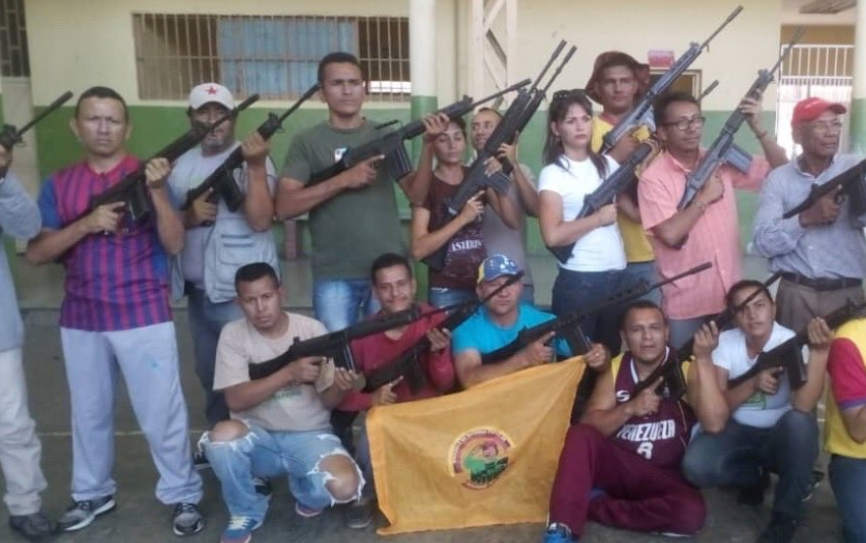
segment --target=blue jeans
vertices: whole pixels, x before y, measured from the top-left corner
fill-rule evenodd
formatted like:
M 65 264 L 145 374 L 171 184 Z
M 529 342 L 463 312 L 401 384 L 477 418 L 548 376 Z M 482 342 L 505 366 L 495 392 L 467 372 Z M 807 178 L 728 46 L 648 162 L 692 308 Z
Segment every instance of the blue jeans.
M 829 466 L 829 478 L 836 500 L 839 513 L 842 519 L 843 529 L 846 543 L 866 543 L 866 502 L 863 495 L 866 488 L 866 459 L 852 458 L 833 454 Z
M 256 493 L 252 476 L 273 478 L 283 475 L 288 475 L 289 488 L 296 501 L 310 508 L 320 509 L 337 503 L 325 485 L 332 475 L 319 469 L 320 460 L 331 455 L 348 455 L 341 445 L 338 438 L 328 430 L 296 432 L 272 432 L 250 425 L 248 434 L 238 439 L 227 442 L 211 442 L 206 434 L 202 443 L 215 474 L 220 480 L 223 499 L 231 515 L 249 517 L 259 521 L 263 520 L 267 511 L 269 497 Z M 364 484 L 362 478 L 358 493 L 359 497 Z
M 380 305 L 377 299 L 372 295 L 371 282 L 366 279 L 348 279 L 346 280 L 314 280 L 313 287 L 313 307 L 316 319 L 322 322 L 328 330 L 332 332 L 344 329 L 359 320 L 359 311 L 362 316 L 369 316 L 379 311 Z
M 648 286 L 659 281 L 659 278 L 655 261 L 639 262 L 628 263 L 624 273 L 624 287 L 627 289 L 637 287 L 644 283 Z M 655 289 L 638 299 L 651 301 L 660 306 L 662 297 L 660 289 Z
M 243 317 L 241 310 L 235 302 L 214 303 L 209 300 L 204 290 L 195 287 L 187 282 L 186 291 L 188 302 L 188 317 L 195 361 L 195 370 L 206 396 L 205 412 L 209 425 L 212 426 L 221 421 L 229 419 L 229 411 L 222 393 L 213 391 L 216 352 L 220 332 L 225 324 Z
M 623 270 L 612 270 L 601 272 L 577 272 L 560 268 L 553 287 L 551 310 L 558 318 L 579 311 L 584 311 L 599 305 L 624 289 L 626 276 Z M 590 313 L 579 321 L 580 328 L 590 340 L 604 344 L 614 356 L 620 352 L 621 340 L 619 332 L 624 308 L 620 303 L 602 311 Z
M 468 300 L 477 300 L 477 293 L 471 289 L 446 288 L 436 287 L 430 287 L 428 291 L 428 300 L 429 304 L 435 307 L 440 308 L 456 304 Z
M 363 497 L 370 497 L 375 495 L 375 489 L 371 457 L 369 445 L 369 439 L 367 433 L 365 420 L 360 429 L 355 447 L 355 459 L 361 471 L 365 481 L 365 486 L 362 493 Z
M 728 421 L 724 430 L 718 434 L 699 433 L 688 446 L 682 464 L 683 474 L 696 487 L 733 486 L 748 487 L 760 483 L 762 469 L 777 473 L 780 477 L 775 489 L 773 511 L 800 518 L 803 497 L 807 495 L 812 485 L 812 468 L 818 454 L 818 428 L 816 420 L 812 414 L 791 409 L 771 428 L 758 428 L 740 424 L 732 419 Z

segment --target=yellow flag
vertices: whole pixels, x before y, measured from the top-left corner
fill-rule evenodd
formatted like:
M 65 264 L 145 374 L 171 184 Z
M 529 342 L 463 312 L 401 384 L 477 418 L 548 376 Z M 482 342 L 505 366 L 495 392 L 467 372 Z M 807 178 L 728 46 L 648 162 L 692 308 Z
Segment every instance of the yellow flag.
M 585 366 L 581 356 L 560 363 L 537 366 L 484 383 L 460 393 L 424 400 L 374 408 L 369 413 L 366 421 L 379 506 L 391 525 L 378 531 L 381 535 L 416 531 L 546 521 L 550 492 L 568 425 L 577 386 Z

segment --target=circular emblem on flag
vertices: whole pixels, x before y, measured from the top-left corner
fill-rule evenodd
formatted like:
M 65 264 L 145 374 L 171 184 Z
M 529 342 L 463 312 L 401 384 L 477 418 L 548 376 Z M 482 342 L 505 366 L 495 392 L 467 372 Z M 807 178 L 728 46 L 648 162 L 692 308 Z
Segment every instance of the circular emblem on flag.
M 464 486 L 473 489 L 484 489 L 490 487 L 507 469 L 509 460 L 508 453 L 512 446 L 512 439 L 501 431 L 491 428 L 475 428 L 460 435 L 452 444 L 449 451 L 449 465 L 452 476 Z

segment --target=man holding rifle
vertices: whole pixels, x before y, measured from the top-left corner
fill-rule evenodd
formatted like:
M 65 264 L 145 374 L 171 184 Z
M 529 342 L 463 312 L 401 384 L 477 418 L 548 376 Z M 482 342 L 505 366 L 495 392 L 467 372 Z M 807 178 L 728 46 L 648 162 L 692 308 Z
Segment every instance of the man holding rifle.
M 328 120 L 296 135 L 288 150 L 276 198 L 276 216 L 281 220 L 309 213 L 312 244 L 313 305 L 316 317 L 331 331 L 343 329 L 357 321 L 360 315 L 374 314 L 380 308 L 372 293 L 368 274 L 374 257 L 388 252 L 404 254 L 405 250 L 393 182 L 382 168 L 376 167 L 384 156 L 374 156 L 322 182 L 311 183 L 312 175 L 337 163 L 345 151 L 379 138 L 385 134 L 361 114 L 366 91 L 359 61 L 353 54 L 335 51 L 325 56 L 319 63 L 318 74 L 322 97 L 328 107 Z M 426 197 L 426 186 L 415 191 L 409 175 L 398 181 L 411 203 L 421 205 Z
M 767 369 L 731 387 L 728 382 L 748 372 L 759 356 L 794 336 L 794 332 L 775 322 L 776 308 L 768 290 L 759 281 L 743 280 L 731 287 L 726 300 L 729 307 L 735 308 L 736 328 L 719 333 L 714 324 L 704 325 L 696 337 L 695 352 L 698 364 L 711 360 L 715 368 L 715 379 L 722 394 L 704 396 L 706 415 L 701 421 L 703 431 L 693 439 L 683 460 L 683 470 L 687 479 L 699 487 L 740 486 L 739 503 L 762 505 L 770 472 L 778 473 L 779 480 L 776 486 L 771 521 L 758 539 L 758 543 L 785 543 L 791 540 L 801 518 L 802 503 L 812 488 L 812 467 L 818 453 L 818 426 L 812 412 L 823 392 L 824 378 L 832 332 L 821 318 L 814 319 L 808 324 L 809 352 L 806 382 L 794 391 L 781 367 Z M 702 380 L 712 380 L 705 375 Z
M 242 316 L 234 300 L 233 275 L 241 265 L 253 261 L 265 261 L 279 270 L 275 246 L 270 230 L 274 212 L 273 195 L 276 183 L 274 168 L 268 157 L 268 144 L 257 131 L 252 132 L 241 145 L 235 138 L 235 117 L 212 129 L 198 146 L 181 156 L 176 162 L 167 181 L 175 202 L 185 203 L 189 192 L 220 168 L 236 147 L 241 147 L 245 162 L 240 170 L 227 173 L 244 194 L 243 207 L 233 212 L 212 188 L 191 202 L 182 212 L 185 235 L 184 250 L 171 259 L 172 296 L 175 300 L 187 296 L 196 373 L 206 393 L 205 413 L 210 426 L 229 418 L 229 412 L 222 395 L 213 391 L 214 362 L 220 331 L 225 324 Z M 212 123 L 236 107 L 234 98 L 228 88 L 215 83 L 205 83 L 192 88 L 187 113 L 191 125 Z M 196 465 L 201 468 L 207 460 L 197 453 Z
M 219 423 L 201 439 L 215 474 L 220 480 L 223 498 L 231 517 L 220 541 L 224 543 L 248 543 L 252 532 L 262 525 L 270 499 L 256 491 L 252 478 L 287 475 L 297 514 L 303 517 L 313 517 L 322 513 L 325 507 L 356 500 L 365 484 L 361 472 L 330 428 L 329 411 L 344 400 L 351 390 L 360 390 L 364 385 L 363 376 L 344 368 L 336 368 L 332 360 L 313 356 L 296 359 L 264 379 L 250 380 L 250 366 L 273 358 L 283 353 L 295 342 L 327 334 L 323 324 L 309 317 L 283 311 L 281 307 L 283 292 L 274 269 L 268 263 L 256 262 L 242 266 L 236 273 L 237 302 L 245 316 L 224 326 L 218 345 L 214 387 L 224 392 L 233 419 Z
M 73 462 L 71 491 L 74 502 L 60 520 L 60 528 L 69 532 L 87 527 L 96 516 L 114 510 L 116 484 L 111 475 L 114 458 L 114 410 L 117 370 L 125 379 L 132 406 L 159 472 L 156 495 L 161 502 L 174 507 L 173 530 L 176 535 L 190 535 L 203 529 L 204 521 L 196 506 L 202 495 L 202 481 L 193 468 L 188 437 L 188 416 L 179 380 L 177 340 L 168 299 L 168 256 L 180 253 L 184 242 L 184 228 L 165 187 L 170 165 L 164 157 L 151 160 L 146 166 L 146 191 L 153 210 L 144 221 L 136 223 L 125 218 L 124 201 L 102 205 L 84 215 L 93 196 L 103 193 L 140 168 L 138 160 L 127 153 L 124 146 L 131 130 L 125 102 L 117 92 L 107 87 L 93 87 L 80 95 L 70 126 L 85 150 L 85 160 L 52 174 L 43 185 L 38 204 L 43 218 L 42 231 L 28 244 L 27 259 L 33 265 L 62 260 L 66 270 L 65 295 L 61 308 L 60 332 L 71 402 Z
M 602 111 L 593 118 L 591 148 L 598 153 L 603 145 L 603 137 L 632 109 L 639 98 L 648 89 L 650 77 L 648 65 L 640 63 L 628 54 L 617 51 L 606 51 L 596 58 L 592 74 L 586 85 L 587 95 L 602 106 Z M 626 273 L 628 277 L 626 284 L 630 286 L 642 280 L 649 284 L 658 280 L 653 249 L 641 225 L 635 187 L 618 195 L 616 201 L 618 211 L 617 220 L 627 259 Z M 654 127 L 641 124 L 623 137 L 631 144 L 620 150 L 626 157 L 636 150 L 638 144 L 649 139 Z M 658 304 L 661 299 L 661 291 L 653 290 L 645 296 Z M 650 158 L 643 164 L 649 164 Z
M 676 349 L 689 340 L 707 317 L 723 310 L 725 293 L 742 276 L 737 211 L 734 188 L 758 189 L 770 168 L 786 162 L 785 154 L 763 127 L 760 115 L 760 97 L 745 97 L 737 107 L 761 145 L 767 158 L 754 157 L 746 174 L 726 164 L 713 173 L 687 208 L 677 209 L 686 187 L 688 175 L 698 166 L 704 153 L 700 146 L 704 121 L 699 102 L 687 93 L 672 93 L 662 97 L 655 105 L 654 114 L 658 136 L 665 150 L 642 172 L 638 186 L 638 197 L 642 223 L 652 242 L 660 275 L 670 277 L 700 262 L 713 260 L 714 272 L 696 275 L 663 287 L 663 309 L 670 321 L 671 345 Z
M 428 398 L 448 392 L 454 386 L 454 367 L 452 362 L 449 331 L 437 328 L 447 315 L 443 311 L 419 319 L 413 323 L 352 341 L 350 347 L 356 368 L 368 378 L 375 370 L 384 366 L 426 336 L 430 342 L 429 351 L 420 354 L 415 362 L 421 368 L 426 382 L 420 390 L 414 392 L 407 381 L 400 377 L 379 387 L 371 393 L 351 392 L 340 405 L 341 411 L 352 412 L 364 411 L 372 407 Z M 373 263 L 371 277 L 374 293 L 382 305 L 382 315 L 391 315 L 408 309 L 415 304 L 416 284 L 410 263 L 405 257 L 392 253 L 379 256 Z M 347 526 L 358 529 L 366 527 L 372 520 L 374 493 L 372 466 L 366 433 L 363 429 L 356 442 L 356 459 L 363 472 L 366 484 L 362 498 L 350 508 L 347 517 Z M 419 304 L 422 313 L 435 309 L 427 304 Z
M 681 363 L 667 343 L 669 337 L 666 319 L 658 306 L 649 300 L 637 300 L 626 309 L 620 331 L 627 351 L 610 362 L 610 367 L 599 375 L 581 422 L 569 429 L 560 459 L 550 501 L 549 523 L 544 543 L 566 543 L 580 538 L 587 520 L 625 529 L 692 536 L 704 525 L 706 510 L 701 493 L 686 482 L 678 470 L 695 421 L 693 409 L 682 399 L 658 394 L 657 389 L 665 386 L 661 376 L 638 393 L 637 387 L 664 365 Z
M 849 299 L 858 303 L 864 300 L 862 280 L 866 275 L 866 239 L 860 222 L 843 187 L 838 187 L 795 216 L 783 219 L 783 214 L 807 199 L 813 186 L 820 186 L 856 165 L 863 157 L 841 154 L 839 148 L 843 123 L 840 116 L 846 112 L 845 106 L 814 97 L 801 100 L 795 107 L 792 121 L 793 139 L 803 147 L 800 156 L 770 173 L 762 191 L 754 226 L 753 237 L 755 252 L 769 259 L 770 270 L 783 273 L 777 296 L 779 323 L 793 329 L 802 329 L 812 317 L 828 313 Z M 865 185 L 861 173 L 852 183 Z

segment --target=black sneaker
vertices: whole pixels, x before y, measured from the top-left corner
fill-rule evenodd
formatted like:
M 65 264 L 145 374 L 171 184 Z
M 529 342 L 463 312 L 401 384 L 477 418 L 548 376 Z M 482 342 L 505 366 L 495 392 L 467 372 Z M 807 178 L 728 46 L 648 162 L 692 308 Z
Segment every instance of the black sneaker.
M 350 504 L 346 511 L 346 524 L 348 528 L 355 529 L 363 529 L 367 527 L 372 523 L 374 514 L 375 500 L 371 497 L 362 497 L 362 498 Z
M 212 468 L 209 461 L 203 449 L 198 447 L 193 454 L 193 465 L 194 469 L 199 470 L 203 470 Z
M 757 543 L 789 543 L 793 538 L 798 524 L 798 520 L 790 515 L 774 512 L 770 522 L 758 538 Z
M 737 503 L 745 505 L 754 506 L 761 505 L 764 501 L 766 489 L 770 486 L 770 474 L 764 470 L 758 483 L 752 486 L 746 487 L 742 487 L 737 497 Z
M 253 476 L 252 479 L 254 485 L 255 491 L 259 494 L 263 496 L 270 497 L 273 492 L 271 479 L 264 477 Z
M 10 527 L 13 531 L 17 532 L 30 541 L 41 541 L 49 538 L 57 533 L 57 525 L 48 520 L 41 511 L 27 515 L 10 515 L 9 520 Z
M 117 505 L 112 495 L 90 500 L 86 500 L 74 502 L 61 517 L 58 522 L 59 529 L 63 531 L 74 531 L 79 530 L 91 524 L 96 517 L 114 510 Z
M 203 517 L 195 504 L 189 503 L 179 503 L 174 505 L 174 510 L 172 519 L 173 531 L 175 535 L 184 536 L 194 534 L 199 532 L 203 529 L 205 525 Z

